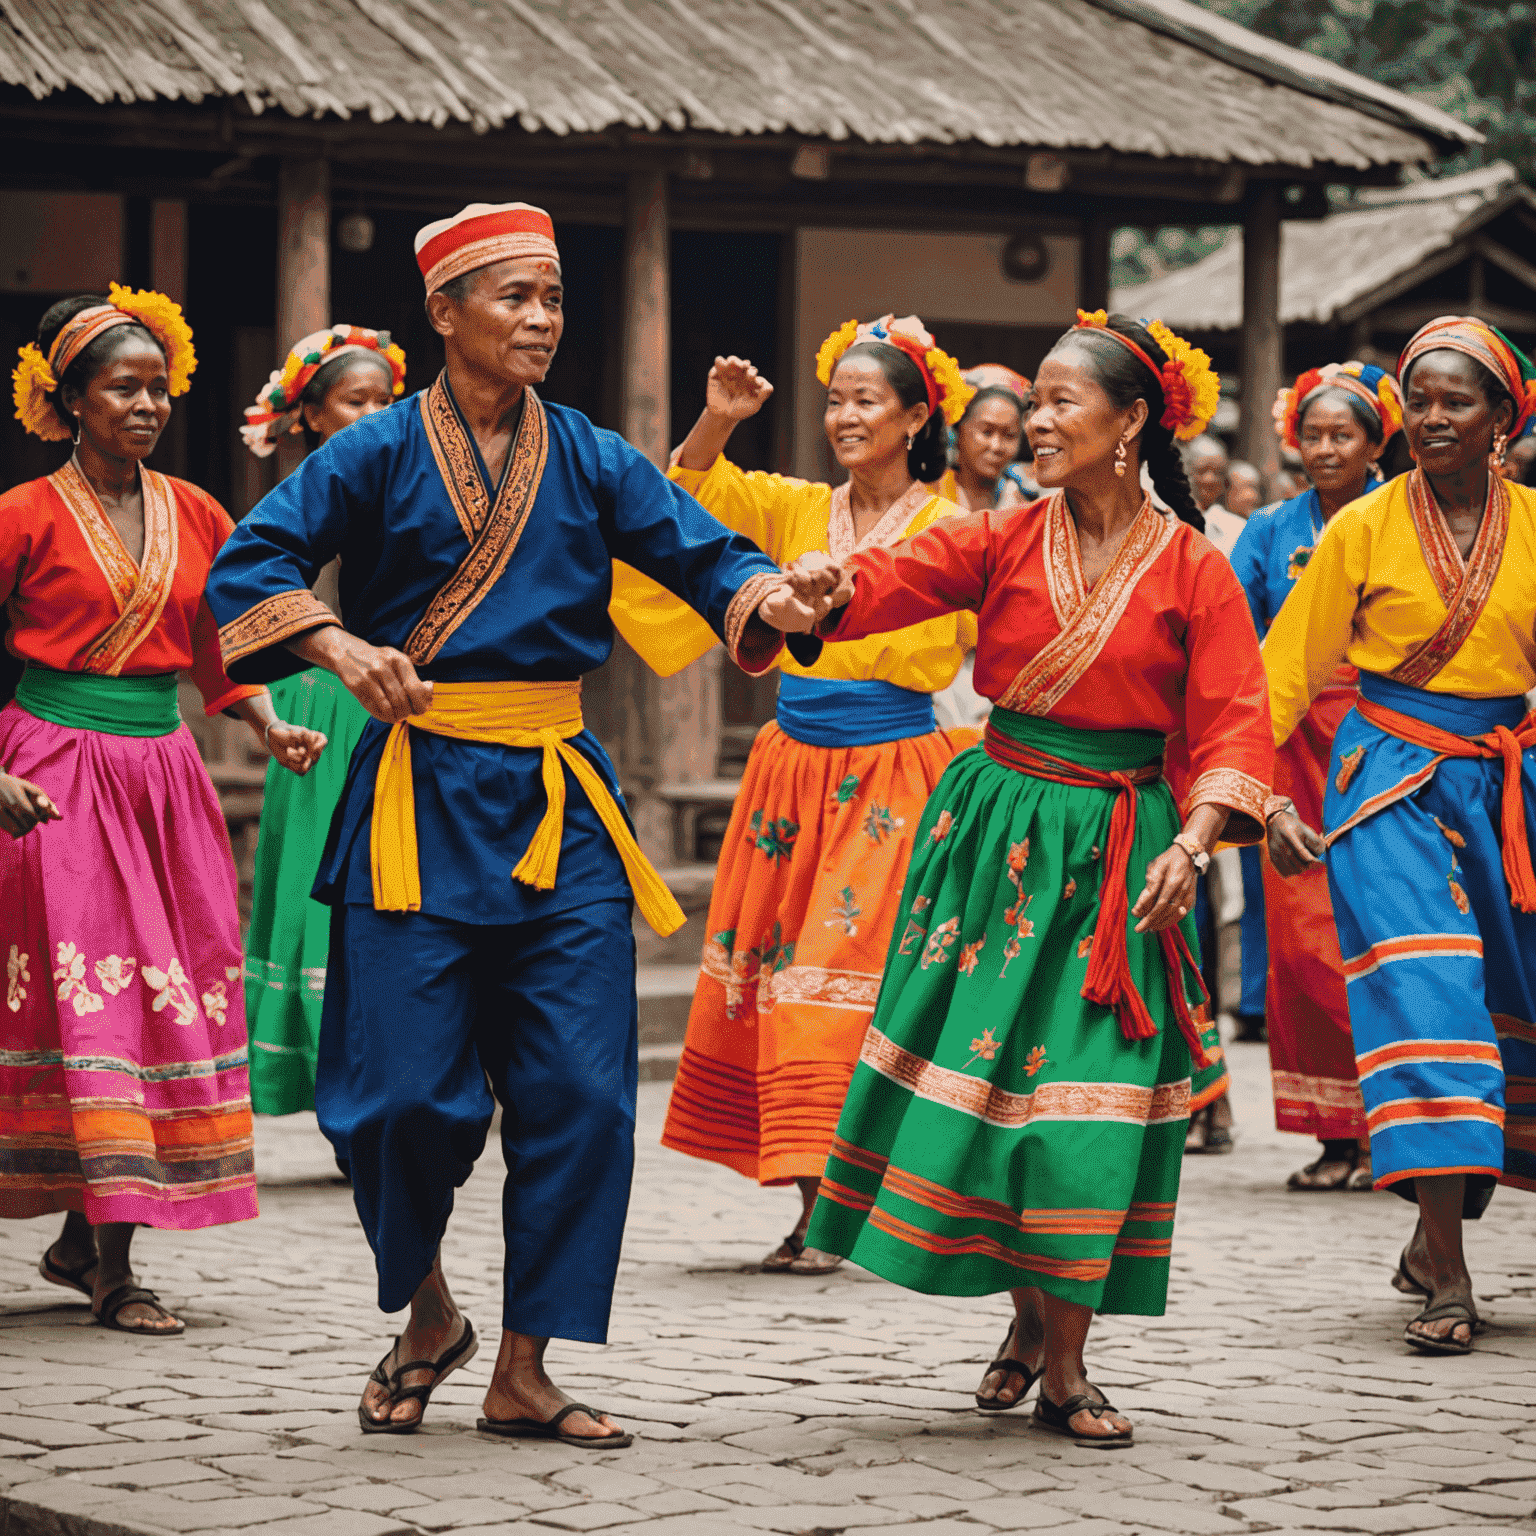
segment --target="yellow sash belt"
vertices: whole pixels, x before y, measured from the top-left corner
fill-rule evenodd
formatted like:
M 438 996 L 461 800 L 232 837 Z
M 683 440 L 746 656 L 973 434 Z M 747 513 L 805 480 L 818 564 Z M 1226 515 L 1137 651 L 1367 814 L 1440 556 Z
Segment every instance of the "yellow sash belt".
M 392 726 L 378 768 L 371 828 L 371 865 L 375 909 L 389 911 L 419 911 L 421 894 L 410 740 L 410 727 L 459 740 L 490 742 L 514 748 L 542 749 L 542 777 L 548 805 L 526 852 L 511 873 L 513 878 L 542 891 L 554 889 L 565 814 L 565 784 L 562 763 L 569 768 L 613 840 L 630 881 L 641 915 L 663 937 L 684 926 L 685 916 L 662 879 L 639 846 L 610 790 L 587 758 L 565 743 L 583 730 L 579 682 L 435 683 L 431 709 Z

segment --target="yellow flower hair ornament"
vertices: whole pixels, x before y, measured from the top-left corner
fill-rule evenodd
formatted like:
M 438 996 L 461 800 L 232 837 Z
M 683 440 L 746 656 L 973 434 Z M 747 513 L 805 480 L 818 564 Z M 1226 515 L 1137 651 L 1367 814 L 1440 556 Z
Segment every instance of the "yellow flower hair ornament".
M 1079 309 L 1075 329 L 1091 329 L 1107 334 L 1136 354 L 1158 380 L 1164 397 L 1164 410 L 1159 422 L 1180 441 L 1189 442 L 1206 430 L 1219 405 L 1220 381 L 1207 354 L 1181 338 L 1160 320 L 1144 320 L 1140 322 L 1169 359 L 1161 367 L 1135 341 L 1109 326 L 1106 310 L 1086 312 Z
M 913 315 L 898 319 L 890 313 L 873 322 L 861 323 L 851 319 L 825 339 L 818 351 L 816 361 L 817 377 L 824 387 L 829 387 L 834 370 L 844 354 L 858 342 L 881 342 L 905 352 L 917 365 L 925 383 L 930 412 L 942 411 L 945 421 L 952 426 L 959 421 L 977 390 L 965 380 L 957 360 L 941 349 L 918 317 Z
M 191 328 L 185 322 L 179 305 L 163 294 L 151 291 L 132 291 L 114 282 L 109 287 L 109 303 L 90 306 L 77 312 L 59 329 L 46 358 L 33 342 L 22 346 L 12 377 L 15 414 L 27 431 L 46 441 L 66 441 L 71 435 L 50 400 L 71 365 L 93 341 L 110 329 L 136 322 L 149 331 L 166 356 L 169 392 L 173 397 L 185 393 L 196 364 Z
M 132 291 L 114 282 L 109 285 L 109 298 L 114 308 L 138 321 L 148 329 L 166 354 L 169 379 L 169 395 L 176 397 L 186 393 L 190 386 L 190 377 L 197 367 L 192 330 L 184 318 L 181 306 L 163 293 L 148 290 Z
M 18 363 L 12 374 L 15 415 L 27 432 L 46 441 L 60 441 L 68 439 L 71 435 L 60 420 L 48 397 L 58 386 L 44 356 L 34 343 L 29 342 L 20 349 Z

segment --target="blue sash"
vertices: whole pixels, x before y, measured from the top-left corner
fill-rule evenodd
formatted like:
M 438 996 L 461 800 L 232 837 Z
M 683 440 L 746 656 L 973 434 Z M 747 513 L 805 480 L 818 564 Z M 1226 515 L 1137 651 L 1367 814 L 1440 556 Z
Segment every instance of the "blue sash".
M 937 729 L 931 696 L 878 680 L 834 680 L 786 674 L 781 677 L 776 713 L 777 726 L 787 735 L 803 744 L 831 748 L 873 745 L 930 734 Z
M 1361 671 L 1359 680 L 1360 692 L 1371 702 L 1459 735 L 1471 737 L 1484 734 L 1501 725 L 1512 729 L 1523 720 L 1527 712 L 1524 699 L 1521 695 L 1483 698 L 1468 698 L 1453 694 L 1433 692 L 1396 681 L 1386 676 Z

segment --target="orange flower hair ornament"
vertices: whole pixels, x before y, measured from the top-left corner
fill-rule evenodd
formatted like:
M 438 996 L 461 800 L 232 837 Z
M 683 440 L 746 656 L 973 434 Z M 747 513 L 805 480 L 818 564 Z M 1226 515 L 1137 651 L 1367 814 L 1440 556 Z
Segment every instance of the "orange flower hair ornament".
M 1190 442 L 1204 431 L 1215 414 L 1220 398 L 1220 380 L 1207 354 L 1175 334 L 1160 320 L 1144 320 L 1140 322 L 1169 359 L 1161 367 L 1132 339 L 1109 327 L 1107 311 L 1084 312 L 1080 308 L 1074 329 L 1094 330 L 1109 336 L 1131 350 L 1158 379 L 1165 405 L 1160 421 L 1179 441 Z
M 109 285 L 109 302 L 81 310 L 60 328 L 46 358 L 33 342 L 22 346 L 12 377 L 15 414 L 28 432 L 46 441 L 65 441 L 72 435 L 59 418 L 49 398 L 59 388 L 59 380 L 90 343 L 117 326 L 136 323 L 148 330 L 166 356 L 170 396 L 186 394 L 196 363 L 192 330 L 184 319 L 180 305 L 164 294 L 148 290 L 133 291 L 114 282 Z
M 834 370 L 845 353 L 858 342 L 880 342 L 897 347 L 915 361 L 926 385 L 930 412 L 942 411 L 946 423 L 952 427 L 959 421 L 977 390 L 965 380 L 957 360 L 941 349 L 916 315 L 898 319 L 889 314 L 866 324 L 851 319 L 825 339 L 816 356 L 816 376 L 823 387 L 829 387 Z
M 300 410 L 303 394 L 321 368 L 347 353 L 372 354 L 381 357 L 390 368 L 392 396 L 399 397 L 404 389 L 406 358 L 403 350 L 392 342 L 390 333 L 341 324 L 302 338 L 289 352 L 281 369 L 274 371 L 259 393 L 255 405 L 245 408 L 246 423 L 239 429 L 247 447 L 259 459 L 273 453 L 277 439 L 287 432 L 299 433 L 302 429 Z
M 1314 392 L 1323 388 L 1337 388 L 1363 401 L 1375 411 L 1381 422 L 1384 444 L 1402 426 L 1402 407 L 1399 387 L 1391 374 L 1377 367 L 1352 360 L 1341 364 L 1331 363 L 1303 372 L 1290 388 L 1279 391 L 1273 410 L 1276 432 L 1286 446 L 1298 450 L 1301 408 Z

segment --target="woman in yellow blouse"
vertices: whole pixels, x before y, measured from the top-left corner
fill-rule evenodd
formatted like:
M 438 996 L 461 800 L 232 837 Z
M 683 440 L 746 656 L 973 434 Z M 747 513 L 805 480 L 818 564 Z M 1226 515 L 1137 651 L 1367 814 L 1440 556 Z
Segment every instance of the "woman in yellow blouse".
M 803 1238 L 832 1136 L 877 994 L 918 816 L 952 756 L 975 735 L 936 729 L 930 695 L 951 683 L 975 637 L 974 617 L 954 614 L 853 643 L 795 642 L 806 662 L 784 659 L 776 718 L 755 741 L 723 846 L 709 916 L 703 963 L 663 1137 L 664 1145 L 725 1165 L 765 1185 L 798 1184 L 804 1208 L 793 1232 L 764 1260 L 764 1269 L 823 1274 L 842 1260 L 804 1247 Z M 958 509 L 927 486 L 943 469 L 944 423 L 963 412 L 970 389 L 914 316 L 898 322 L 887 316 L 871 325 L 847 324 L 822 347 L 817 370 L 828 391 L 824 425 L 833 453 L 850 478 L 838 487 L 738 469 L 722 456 L 733 427 L 760 409 L 772 386 L 741 358 L 718 359 L 709 376 L 706 407 L 676 456 L 672 476 L 727 525 L 750 536 L 782 564 L 814 549 L 845 558 L 860 549 L 894 544 Z
M 1497 330 L 1472 317 L 1431 321 L 1410 342 L 1399 364 L 1405 430 L 1417 467 L 1342 509 L 1330 523 L 1263 644 L 1276 744 L 1284 744 L 1343 660 L 1359 668 L 1360 697 L 1337 731 L 1323 811 L 1325 838 L 1299 823 L 1288 802 L 1271 809 L 1269 847 L 1278 871 L 1291 875 L 1326 855 L 1376 1183 L 1416 1203 L 1421 1218 L 1393 1283 L 1428 1302 L 1405 1329 L 1405 1342 L 1424 1353 L 1467 1354 L 1479 1324 L 1462 1249 L 1462 1220 L 1480 1217 L 1497 1182 L 1536 1191 L 1536 881 L 1529 848 L 1536 817 L 1536 724 L 1522 698 L 1536 683 L 1536 493 L 1493 472 L 1536 405 L 1536 370 Z

